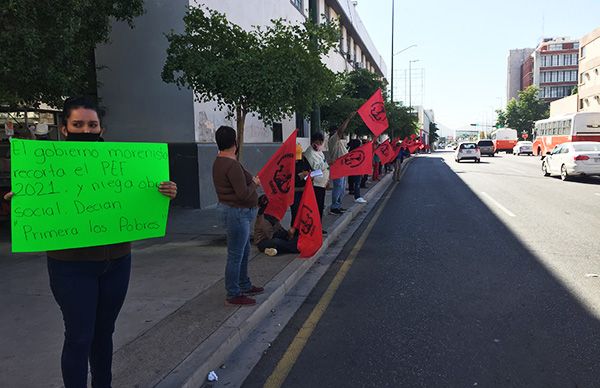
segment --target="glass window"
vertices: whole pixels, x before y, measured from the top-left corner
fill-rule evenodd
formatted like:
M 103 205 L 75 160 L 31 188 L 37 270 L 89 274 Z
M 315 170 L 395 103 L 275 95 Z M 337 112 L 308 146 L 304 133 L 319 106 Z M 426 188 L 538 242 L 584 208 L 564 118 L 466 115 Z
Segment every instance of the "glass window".
M 589 144 L 584 144 L 578 143 L 580 144 L 573 144 L 573 147 L 576 152 L 596 152 L 600 151 L 600 146 L 599 144 L 587 143 Z
M 294 6 L 296 8 L 302 13 L 303 13 L 303 0 L 290 0 L 291 2 Z

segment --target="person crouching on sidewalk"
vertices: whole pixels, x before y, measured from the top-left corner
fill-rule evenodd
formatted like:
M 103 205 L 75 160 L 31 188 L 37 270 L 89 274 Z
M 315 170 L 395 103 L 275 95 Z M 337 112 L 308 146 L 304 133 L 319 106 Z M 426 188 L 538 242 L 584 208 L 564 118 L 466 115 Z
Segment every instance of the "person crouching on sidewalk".
M 248 275 L 248 260 L 251 248 L 250 241 L 251 222 L 256 218 L 258 197 L 257 188 L 260 184 L 259 178 L 248 173 L 237 159 L 237 149 L 236 132 L 233 128 L 226 126 L 220 126 L 216 132 L 215 137 L 219 152 L 213 164 L 213 181 L 219 202 L 218 207 L 222 223 L 227 235 L 227 262 L 225 271 L 226 305 L 248 306 L 256 304 L 255 299 L 248 297 L 263 293 L 265 288 L 253 286 Z
M 294 237 L 295 233 L 295 229 L 291 227 L 290 231 L 286 231 L 282 226 L 277 218 L 271 215 L 264 213 L 268 205 L 269 201 L 266 195 L 261 195 L 258 200 L 259 207 L 258 214 L 255 224 L 254 231 L 254 242 L 260 251 L 269 256 L 274 256 L 280 253 L 299 253 L 297 246 L 297 238 Z

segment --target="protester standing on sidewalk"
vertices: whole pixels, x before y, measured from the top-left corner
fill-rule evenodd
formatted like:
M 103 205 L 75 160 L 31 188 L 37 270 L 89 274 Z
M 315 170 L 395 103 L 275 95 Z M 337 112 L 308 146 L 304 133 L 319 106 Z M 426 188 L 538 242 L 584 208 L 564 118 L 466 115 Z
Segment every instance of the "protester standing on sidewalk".
M 403 162 L 404 156 L 404 147 L 401 147 L 397 156 L 395 160 L 394 169 L 393 180 L 395 181 L 399 181 L 400 179 L 401 166 Z
M 259 203 L 258 215 L 256 219 L 254 230 L 254 242 L 259 250 L 269 256 L 274 256 L 280 253 L 299 253 L 297 246 L 297 238 L 293 227 L 288 231 L 283 228 L 279 219 L 272 215 L 264 213 L 268 205 L 269 201 L 268 197 L 264 194 L 259 197 L 258 203 Z
M 330 137 L 328 141 L 329 159 L 329 165 L 331 165 L 339 158 L 345 155 L 348 151 L 342 142 L 342 138 L 347 127 L 352 118 L 356 114 L 356 110 L 350 114 L 340 126 L 336 128 L 335 126 L 330 127 Z M 333 180 L 332 201 L 329 214 L 340 215 L 346 210 L 342 208 L 342 200 L 345 192 L 346 178 L 344 177 Z
M 348 176 L 350 194 L 354 194 L 355 202 L 358 203 L 368 203 L 361 195 L 360 190 L 360 186 L 362 177 L 360 174 L 355 176 Z M 357 138 L 350 140 L 348 145 L 349 151 L 353 150 L 360 147 L 362 145 L 361 141 Z
M 294 222 L 306 183 L 306 178 L 310 173 L 311 168 L 307 160 L 303 155 L 302 147 L 298 143 L 296 146 L 295 178 L 295 184 L 294 203 L 290 206 L 291 214 L 291 219 L 290 226 L 294 225 Z
M 87 387 L 88 361 L 90 366 L 93 387 L 110 387 L 112 378 L 111 372 L 113 348 L 112 337 L 116 320 L 124 301 L 129 283 L 131 263 L 131 242 L 52 251 L 47 251 L 47 263 L 51 290 L 62 312 L 65 328 L 65 336 L 61 361 L 63 381 L 66 388 L 78 388 Z M 92 100 L 84 97 L 74 97 L 66 100 L 63 107 L 61 132 L 68 141 L 98 141 L 103 130 L 100 124 L 97 106 Z M 158 189 L 160 193 L 172 199 L 176 197 L 177 189 L 175 182 L 161 182 Z M 5 199 L 11 200 L 13 192 L 6 194 Z
M 323 151 L 324 136 L 322 132 L 316 132 L 311 135 L 311 146 L 304 152 L 304 156 L 308 162 L 313 171 L 321 170 L 322 175 L 313 177 L 313 184 L 317 203 L 321 219 L 322 221 L 326 188 L 329 180 L 329 167 L 326 161 Z M 326 235 L 326 230 L 322 232 Z
M 248 297 L 265 292 L 262 287 L 253 286 L 248 275 L 248 260 L 251 248 L 250 239 L 251 224 L 256 217 L 258 200 L 257 189 L 260 185 L 259 178 L 248 173 L 237 159 L 237 149 L 236 132 L 233 128 L 226 126 L 220 126 L 216 132 L 215 137 L 219 152 L 213 164 L 213 180 L 219 203 L 218 204 L 222 222 L 227 234 L 227 262 L 225 272 L 226 304 L 242 306 L 255 305 L 255 299 Z

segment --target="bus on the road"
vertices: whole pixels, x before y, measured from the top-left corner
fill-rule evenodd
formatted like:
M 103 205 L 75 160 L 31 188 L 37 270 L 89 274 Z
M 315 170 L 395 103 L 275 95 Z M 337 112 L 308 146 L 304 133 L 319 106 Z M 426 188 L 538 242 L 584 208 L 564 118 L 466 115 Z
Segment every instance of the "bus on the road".
M 490 138 L 494 144 L 494 152 L 496 153 L 502 151 L 509 153 L 513 153 L 513 148 L 517 143 L 518 139 L 516 130 L 509 128 L 500 128 L 491 132 Z
M 534 155 L 542 156 L 551 151 L 555 146 L 566 142 L 583 141 L 600 141 L 600 112 L 580 112 L 566 115 L 553 117 L 535 122 L 533 148 Z

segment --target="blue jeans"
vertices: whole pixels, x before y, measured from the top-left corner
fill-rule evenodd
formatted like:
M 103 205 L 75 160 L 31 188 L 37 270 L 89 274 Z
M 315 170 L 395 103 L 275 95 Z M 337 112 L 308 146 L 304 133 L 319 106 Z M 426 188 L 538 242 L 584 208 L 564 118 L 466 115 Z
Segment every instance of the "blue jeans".
M 340 209 L 342 204 L 342 199 L 344 195 L 345 187 L 345 177 L 333 180 L 332 199 L 331 209 Z
M 219 204 L 222 224 L 226 230 L 227 238 L 227 262 L 225 272 L 225 285 L 228 299 L 238 296 L 243 292 L 251 289 L 252 285 L 248 275 L 248 260 L 251 249 L 250 238 L 250 232 L 252 223 L 256 217 L 257 213 L 257 208 L 236 208 L 223 204 Z
M 129 283 L 131 264 L 131 254 L 115 260 L 98 262 L 88 261 L 61 261 L 48 257 L 47 262 L 51 290 L 62 312 L 65 328 L 65 336 L 61 360 L 62 375 L 65 388 L 87 388 L 88 360 L 91 370 L 93 388 L 110 388 L 112 376 L 111 371 L 113 348 L 112 336 L 115 328 L 115 322 L 125 299 Z

